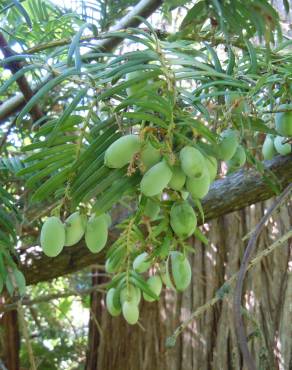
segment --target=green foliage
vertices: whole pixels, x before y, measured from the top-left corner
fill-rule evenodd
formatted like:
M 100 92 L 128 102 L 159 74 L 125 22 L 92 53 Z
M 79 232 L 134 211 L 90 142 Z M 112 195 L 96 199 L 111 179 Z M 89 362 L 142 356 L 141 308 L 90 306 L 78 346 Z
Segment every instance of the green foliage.
M 274 124 L 275 112 L 284 105 L 289 112 L 291 100 L 292 63 L 290 39 L 283 41 L 278 12 L 265 0 L 233 1 L 198 1 L 191 4 L 185 1 L 167 1 L 164 5 L 165 14 L 179 6 L 186 6 L 188 10 L 177 33 L 162 37 L 146 20 L 141 28 L 110 32 L 107 28 L 135 1 L 83 3 L 82 13 L 60 8 L 46 0 L 2 1 L 0 9 L 5 34 L 11 46 L 23 52 L 1 61 L 1 72 L 10 62 L 20 61 L 24 66 L 12 76 L 6 70 L 1 77 L 0 95 L 6 100 L 17 91 L 17 79 L 24 76 L 37 90 L 16 115 L 1 122 L 0 129 L 5 135 L 1 141 L 0 178 L 0 275 L 9 292 L 14 295 L 16 287 L 11 284 L 10 274 L 16 277 L 19 293 L 23 294 L 25 285 L 10 255 L 21 246 L 35 245 L 39 242 L 32 231 L 39 230 L 44 216 L 56 215 L 63 220 L 77 209 L 84 214 L 98 216 L 112 209 L 117 203 L 134 205 L 132 214 L 119 224 L 121 235 L 106 251 L 106 271 L 114 276 L 108 286 L 114 289 L 110 308 L 122 306 L 120 291 L 134 285 L 150 301 L 158 299 L 143 274 L 145 270 L 134 267 L 138 256 L 146 256 L 145 267 L 155 270 L 157 277 L 169 276 L 167 284 L 182 290 L 190 281 L 191 271 L 185 259 L 189 248 L 183 238 L 193 235 L 207 245 L 208 241 L 195 224 L 197 212 L 204 221 L 203 209 L 199 199 L 205 195 L 217 174 L 217 160 L 237 159 L 234 168 L 244 166 L 246 157 L 248 164 L 263 172 L 261 148 L 264 135 L 277 135 Z M 179 252 L 187 272 L 184 282 L 172 282 L 173 275 L 165 260 Z M 121 165 L 109 165 L 107 157 L 119 138 L 125 139 L 126 135 L 133 135 L 138 144 L 115 153 L 115 162 L 121 159 Z M 117 37 L 129 46 L 111 51 L 101 49 L 99 41 L 110 37 Z M 186 204 L 191 217 L 186 216 L 182 225 L 169 214 L 174 205 Z M 188 149 L 197 154 L 199 170 L 186 170 L 193 161 L 179 156 Z M 31 109 L 38 104 L 45 115 L 34 123 L 31 117 Z M 108 224 L 103 222 L 103 237 L 100 248 L 87 244 L 90 249 L 97 252 L 103 248 L 106 241 Z M 223 132 L 236 132 L 231 145 L 222 143 Z M 38 342 L 33 349 L 42 356 L 49 353 Z M 132 323 L 137 319 L 137 306 L 133 310 L 133 321 L 128 314 L 125 305 L 124 314 Z M 144 190 L 145 180 L 157 167 L 159 172 L 152 177 Z M 277 192 L 277 180 L 271 176 L 267 180 Z M 56 340 L 55 350 L 61 349 L 65 336 Z M 61 304 L 63 312 L 69 309 L 71 302 L 64 300 Z M 173 172 L 178 172 L 180 181 L 172 179 Z M 60 354 L 52 366 L 56 366 L 64 354 Z M 144 152 L 150 147 L 153 152 L 153 157 Z M 155 212 L 149 212 L 149 203 L 155 206 Z M 274 151 L 270 150 L 266 159 L 272 158 Z M 284 2 L 287 11 L 290 4 Z

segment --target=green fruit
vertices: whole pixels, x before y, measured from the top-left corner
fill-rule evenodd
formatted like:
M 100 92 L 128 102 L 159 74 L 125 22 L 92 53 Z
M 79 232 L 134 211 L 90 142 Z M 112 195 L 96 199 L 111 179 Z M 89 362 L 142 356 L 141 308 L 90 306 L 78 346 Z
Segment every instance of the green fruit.
M 187 176 L 189 177 L 193 177 L 200 176 L 203 172 L 204 169 L 206 165 L 205 160 L 203 156 L 200 151 L 195 148 L 190 146 L 185 146 L 180 152 L 180 157 L 181 165 L 182 169 Z
M 197 222 L 197 218 L 193 209 L 190 204 L 186 201 L 178 203 L 174 203 L 171 209 L 170 214 L 170 223 L 172 228 L 176 235 L 184 239 L 192 235 L 196 228 Z
M 139 152 L 140 146 L 140 141 L 138 135 L 125 135 L 117 140 L 108 147 L 105 153 L 104 162 L 107 167 L 112 168 L 123 168 L 126 164 L 130 163 L 135 153 Z
M 145 146 L 142 148 L 140 157 L 143 170 L 147 170 L 152 167 L 156 164 L 161 160 L 161 155 L 159 150 L 153 147 L 151 143 L 147 142 Z
M 80 213 L 79 212 L 75 212 L 67 218 L 65 222 L 65 246 L 71 246 L 79 242 L 84 234 L 87 220 L 85 215 L 80 215 Z
M 275 148 L 274 145 L 274 140 L 272 135 L 267 135 L 263 144 L 262 151 L 262 155 L 263 153 L 264 160 L 271 160 L 276 154 Z
M 108 227 L 110 227 L 112 223 L 112 219 L 109 213 L 106 213 L 105 216 L 107 220 Z
M 184 185 L 186 180 L 186 176 L 182 169 L 178 166 L 175 167 L 171 169 L 173 173 L 171 179 L 168 185 L 171 189 L 176 190 L 178 191 L 182 189 Z
M 228 161 L 228 166 L 236 168 L 242 167 L 245 164 L 246 160 L 246 154 L 244 148 L 240 145 L 239 145 L 236 150 L 235 154 L 234 155 L 231 159 L 232 160 Z
M 189 192 L 188 192 L 184 190 L 183 190 L 179 193 L 181 193 L 181 196 L 183 200 L 187 200 L 188 196 L 189 196 Z
M 172 176 L 172 172 L 168 165 L 163 161 L 162 161 L 150 168 L 144 175 L 141 182 L 141 191 L 144 195 L 149 196 L 154 196 L 160 194 L 163 190 L 168 184 Z
M 232 108 L 232 112 L 235 113 L 239 114 L 241 113 L 248 112 L 249 110 L 248 105 L 246 101 L 239 93 L 235 92 L 229 92 L 231 91 L 227 92 L 225 96 L 226 104 L 229 108 Z
M 58 217 L 53 216 L 48 218 L 44 223 L 41 230 L 40 241 L 41 246 L 45 254 L 50 257 L 54 257 L 61 253 L 65 243 L 65 226 Z
M 88 221 L 85 233 L 85 241 L 86 245 L 91 252 L 93 253 L 97 253 L 101 251 L 105 246 L 107 241 L 108 235 L 108 219 L 105 214 L 103 214 L 99 216 L 92 215 Z
M 136 272 L 141 273 L 145 272 L 146 271 L 150 268 L 151 264 L 151 261 L 149 261 L 149 255 L 147 252 L 143 252 L 143 253 L 139 255 L 134 259 L 133 264 L 133 268 Z
M 210 177 L 209 173 L 206 168 L 203 174 L 199 177 L 189 178 L 187 178 L 186 185 L 186 187 L 188 191 L 191 195 L 193 199 L 200 199 L 204 197 L 208 192 L 210 187 Z
M 155 295 L 159 296 L 161 292 L 162 288 L 162 281 L 160 277 L 161 276 L 156 275 L 151 277 L 147 280 L 147 284 L 148 286 Z M 144 292 L 143 292 L 143 297 L 145 301 L 152 302 L 156 300 L 151 297 Z
M 111 315 L 115 317 L 115 316 L 119 316 L 121 312 L 121 307 L 117 307 L 114 305 L 114 301 L 113 299 L 116 289 L 114 288 L 112 288 L 107 292 L 106 297 L 106 306 L 108 311 Z
M 135 303 L 126 301 L 122 306 L 122 309 L 123 315 L 126 321 L 131 325 L 132 325 L 136 324 L 139 318 L 139 311 L 138 307 Z
M 135 94 L 140 92 L 145 86 L 148 82 L 145 80 L 144 80 L 140 82 L 139 81 L 135 83 L 126 89 L 126 92 L 128 96 L 134 96 Z M 143 73 L 143 71 L 140 70 L 138 71 L 129 72 L 127 75 L 126 73 L 126 81 L 139 77 L 140 78 Z
M 291 153 L 291 144 L 287 143 L 283 144 L 283 141 L 285 141 L 285 138 L 280 136 L 277 136 L 274 140 L 274 145 L 277 152 L 282 155 L 286 155 L 290 153 Z
M 120 293 L 120 300 L 121 304 L 125 304 L 123 303 L 127 301 L 129 302 L 133 302 L 136 305 L 138 306 L 140 302 L 141 298 L 141 290 L 137 287 L 131 284 L 129 284 L 127 288 L 127 286 L 122 289 Z
M 146 204 L 144 210 L 144 215 L 148 217 L 151 220 L 155 220 L 157 217 L 160 211 L 160 206 L 158 202 L 153 200 L 153 199 L 148 198 L 146 202 Z
M 172 275 L 175 286 L 178 291 L 182 291 L 186 289 L 189 285 L 191 281 L 191 279 L 192 273 L 190 264 L 187 258 L 182 253 L 175 251 L 176 252 L 171 252 L 170 257 L 171 261 Z
M 276 129 L 278 133 L 282 136 L 284 136 L 288 137 L 292 136 L 292 111 L 287 111 L 289 112 L 282 112 L 276 113 L 275 118 Z
M 220 136 L 220 141 L 218 147 L 218 157 L 223 160 L 226 161 L 231 159 L 235 153 L 238 145 L 238 140 L 237 133 L 233 130 L 231 129 L 227 129 L 222 132 Z
M 218 165 L 216 158 L 212 156 L 206 156 L 205 158 L 205 162 L 208 170 L 209 172 L 210 178 L 210 182 L 213 182 L 215 179 L 217 175 Z

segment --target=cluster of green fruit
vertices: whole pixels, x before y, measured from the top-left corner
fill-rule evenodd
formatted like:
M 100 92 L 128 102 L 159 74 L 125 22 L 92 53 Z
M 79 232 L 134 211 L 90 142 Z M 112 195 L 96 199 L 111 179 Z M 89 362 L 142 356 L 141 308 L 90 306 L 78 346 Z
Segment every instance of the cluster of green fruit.
M 97 253 L 101 251 L 106 244 L 108 236 L 108 229 L 110 225 L 110 216 L 107 214 L 103 214 L 98 216 L 92 215 L 87 221 L 87 216 L 77 211 L 72 214 L 62 223 L 59 217 L 53 216 L 47 218 L 42 227 L 40 238 L 40 243 L 44 253 L 50 257 L 55 257 L 60 254 L 64 247 L 65 246 L 72 246 L 79 242 L 85 234 L 85 244 L 92 253 Z
M 191 145 L 185 146 L 176 154 L 176 159 L 174 164 L 170 164 L 166 159 L 162 159 L 159 149 L 154 148 L 150 142 L 142 143 L 138 135 L 130 134 L 120 138 L 110 145 L 105 154 L 105 165 L 110 168 L 121 168 L 129 164 L 135 160 L 135 157 L 139 159 L 139 166 L 143 173 L 143 177 L 140 184 L 141 193 L 148 197 L 152 197 L 161 195 L 163 191 L 167 187 L 175 191 L 179 191 L 183 193 L 188 192 L 195 199 L 201 199 L 207 194 L 211 184 L 215 180 L 217 173 L 217 158 L 204 154 L 198 149 Z M 245 149 L 238 143 L 238 134 L 235 130 L 227 129 L 222 132 L 218 146 L 218 158 L 227 162 L 230 167 L 235 168 L 243 166 L 246 160 Z
M 170 155 L 155 147 L 148 141 L 143 142 L 140 136 L 132 134 L 123 136 L 110 145 L 106 151 L 104 161 L 107 167 L 115 169 L 127 166 L 131 168 L 139 168 L 142 174 L 139 191 L 142 197 L 147 198 L 141 210 L 148 220 L 155 222 L 159 217 L 160 207 L 164 202 L 163 194 L 169 194 L 166 198 L 168 201 L 167 214 L 163 217 L 168 219 L 173 241 L 177 238 L 180 242 L 194 234 L 197 226 L 197 216 L 191 204 L 187 199 L 189 195 L 196 201 L 205 197 L 209 190 L 211 184 L 216 178 L 218 166 L 217 159 L 227 161 L 228 165 L 233 168 L 241 167 L 246 161 L 245 151 L 239 143 L 239 136 L 236 130 L 227 129 L 220 135 L 216 157 L 208 155 L 195 146 L 189 145 L 181 146 Z M 131 261 L 131 266 L 118 254 L 118 249 L 107 258 L 105 268 L 108 273 L 117 273 L 116 277 L 121 276 L 117 281 L 114 277 L 106 299 L 108 311 L 115 317 L 122 312 L 125 319 L 131 324 L 135 324 L 139 316 L 139 304 L 141 297 L 141 290 L 136 284 L 144 278 L 140 275 L 154 267 L 159 273 L 149 278 L 146 283 L 147 293 L 142 285 L 143 296 L 146 301 L 153 301 L 158 298 L 162 287 L 162 281 L 167 287 L 180 291 L 186 290 L 191 280 L 191 267 L 185 254 L 176 250 L 172 247 L 163 249 L 163 239 L 161 251 L 157 252 L 153 247 L 151 252 L 144 252 L 136 256 L 127 258 Z M 119 275 L 124 268 L 128 270 L 126 275 Z
M 262 151 L 263 156 L 265 160 L 269 160 L 273 158 L 277 153 L 281 155 L 287 155 L 292 152 L 291 142 L 289 143 L 288 137 L 292 137 L 292 111 L 288 111 L 286 112 L 280 112 L 275 115 L 275 130 L 281 135 L 275 136 L 269 134 L 267 135 L 263 144 Z
M 113 316 L 118 316 L 122 313 L 126 321 L 132 325 L 136 324 L 139 318 L 139 305 L 142 294 L 145 301 L 152 302 L 158 300 L 164 283 L 167 287 L 181 291 L 185 290 L 190 283 L 191 279 L 191 267 L 187 258 L 181 252 L 175 251 L 171 251 L 161 274 L 156 274 L 147 278 L 146 285 L 142 286 L 143 294 L 138 286 L 141 282 L 142 277 L 139 275 L 147 271 L 151 266 L 151 256 L 144 252 L 135 258 L 132 265 L 133 271 L 128 274 L 122 274 L 117 281 L 112 282 L 114 286 L 109 289 L 106 296 L 106 306 L 109 313 Z

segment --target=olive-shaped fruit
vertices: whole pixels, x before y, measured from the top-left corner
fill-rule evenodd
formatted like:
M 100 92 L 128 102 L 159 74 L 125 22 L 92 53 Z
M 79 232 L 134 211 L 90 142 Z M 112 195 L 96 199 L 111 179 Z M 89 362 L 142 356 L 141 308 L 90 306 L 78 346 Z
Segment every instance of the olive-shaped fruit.
M 189 146 L 185 146 L 180 152 L 180 160 L 182 169 L 187 176 L 189 177 L 193 177 L 200 176 L 203 172 L 204 169 L 206 165 L 205 160 L 203 156 L 199 150 L 193 147 Z
M 246 160 L 246 154 L 244 148 L 240 145 L 239 145 L 236 150 L 236 151 L 234 155 L 228 163 L 229 166 L 237 168 L 241 167 L 245 164 Z
M 147 196 L 154 196 L 160 194 L 163 190 L 168 184 L 172 176 L 172 172 L 168 165 L 163 161 L 161 161 L 149 169 L 144 175 L 140 184 L 142 193 Z
M 170 214 L 170 223 L 173 230 L 175 234 L 181 238 L 186 238 L 193 234 L 196 228 L 197 224 L 197 218 L 195 213 L 193 209 L 190 204 L 187 201 L 174 203 L 171 209 Z
M 178 166 L 176 166 L 172 168 L 172 176 L 170 181 L 168 185 L 171 189 L 178 191 L 182 189 L 184 185 L 186 180 L 186 176 L 182 169 Z
M 276 155 L 276 151 L 274 145 L 274 139 L 272 135 L 267 135 L 264 141 L 262 149 L 262 152 L 264 160 L 270 160 Z
M 248 112 L 248 105 L 246 101 L 238 92 L 232 91 L 228 91 L 225 96 L 226 104 L 229 108 L 232 108 L 232 112 L 235 113 L 239 114 L 241 113 Z
M 53 216 L 47 218 L 43 225 L 41 230 L 40 241 L 41 246 L 45 254 L 50 257 L 54 257 L 61 253 L 65 243 L 65 226 L 58 217 Z
M 122 310 L 121 309 L 121 305 L 120 307 L 116 307 L 114 304 L 114 299 L 113 299 L 116 289 L 114 288 L 110 288 L 106 295 L 106 306 L 108 311 L 111 315 L 115 317 L 120 315 Z
M 218 164 L 216 158 L 212 156 L 206 156 L 205 161 L 207 168 L 209 172 L 210 178 L 210 182 L 213 182 L 215 179 L 217 175 L 218 168 Z
M 159 150 L 153 147 L 153 145 L 149 142 L 147 142 L 145 146 L 141 149 L 141 153 L 140 157 L 143 170 L 147 170 L 152 167 L 156 164 L 161 160 L 161 155 Z
M 93 253 L 97 253 L 101 251 L 105 246 L 107 241 L 108 235 L 108 219 L 105 214 L 103 214 L 99 216 L 92 215 L 87 223 L 85 234 L 85 241 L 86 245 L 91 252 Z
M 291 144 L 287 143 L 283 143 L 285 140 L 285 138 L 280 136 L 276 136 L 274 140 L 274 145 L 277 152 L 282 155 L 286 155 L 290 153 L 291 153 Z
M 276 129 L 277 131 L 281 136 L 288 137 L 292 136 L 292 111 L 288 111 L 286 112 L 282 112 L 276 113 L 275 118 Z
M 148 286 L 155 295 L 159 296 L 161 292 L 162 288 L 162 281 L 160 277 L 161 276 L 156 275 L 155 276 L 151 276 L 147 281 L 147 284 Z M 143 297 L 145 301 L 151 302 L 155 301 L 155 299 L 143 292 Z
M 130 87 L 126 88 L 126 92 L 128 96 L 134 96 L 135 94 L 140 92 L 149 82 L 146 80 L 142 80 L 142 81 L 134 83 Z M 133 79 L 138 77 L 141 78 L 141 72 L 143 75 L 143 71 L 139 70 L 140 71 L 135 71 L 127 73 L 125 77 L 126 77 L 126 81 Z
M 202 175 L 200 177 L 188 178 L 187 179 L 186 183 L 186 187 L 188 191 L 193 199 L 200 199 L 204 197 L 208 193 L 210 186 L 210 178 L 209 171 L 206 169 Z
M 191 281 L 192 273 L 190 264 L 187 258 L 181 252 L 173 251 L 175 252 L 171 252 L 170 257 L 171 261 L 172 275 L 175 286 L 178 291 L 182 291 L 186 289 L 189 285 Z
M 218 146 L 218 157 L 223 160 L 226 161 L 231 159 L 235 153 L 238 145 L 238 139 L 236 131 L 235 131 L 231 129 L 227 129 L 222 132 L 220 136 L 220 140 Z
M 183 200 L 187 200 L 187 199 L 189 196 L 190 195 L 188 191 L 183 190 L 179 193 L 181 193 L 181 196 Z
M 75 212 L 67 218 L 65 222 L 65 246 L 71 246 L 79 242 L 83 236 L 85 231 L 87 219 L 86 220 L 86 215 L 82 215 L 78 212 Z
M 122 309 L 123 315 L 126 321 L 131 325 L 132 325 L 136 324 L 139 318 L 139 309 L 137 305 L 131 301 L 125 301 L 122 306 Z
M 136 272 L 141 273 L 145 272 L 146 271 L 150 268 L 151 264 L 151 262 L 149 259 L 149 255 L 147 252 L 143 252 L 136 257 L 133 262 L 133 268 Z
M 135 303 L 135 305 L 139 305 L 141 298 L 141 290 L 137 287 L 131 284 L 128 284 L 128 286 L 126 286 L 121 290 L 120 295 L 120 300 L 121 304 L 122 304 L 127 301 Z
M 140 146 L 140 140 L 138 136 L 130 134 L 131 135 L 126 135 L 120 138 L 111 144 L 107 149 L 105 153 L 104 162 L 107 167 L 112 168 L 123 168 L 126 164 L 130 163 L 135 153 L 139 152 Z
M 148 198 L 145 205 L 144 211 L 144 215 L 148 217 L 151 220 L 155 220 L 157 217 L 160 211 L 160 206 L 158 202 L 153 200 L 154 199 Z

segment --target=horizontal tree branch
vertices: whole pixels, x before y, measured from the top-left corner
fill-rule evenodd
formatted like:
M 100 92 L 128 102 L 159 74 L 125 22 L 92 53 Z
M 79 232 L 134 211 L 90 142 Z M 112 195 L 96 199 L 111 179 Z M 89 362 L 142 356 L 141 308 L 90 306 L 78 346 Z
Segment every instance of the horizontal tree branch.
M 263 178 L 255 169 L 242 169 L 232 175 L 214 182 L 208 194 L 202 202 L 206 221 L 243 208 L 252 204 L 269 199 L 275 195 L 272 189 Z M 73 247 L 66 247 L 60 255 L 54 258 L 50 258 L 46 256 L 40 251 L 35 250 L 35 248 L 29 249 L 19 257 L 22 264 L 21 268 L 26 278 L 27 284 L 35 284 L 41 281 L 45 281 L 70 273 L 74 272 L 96 263 L 103 263 L 105 252 L 96 255 L 91 253 L 86 247 L 83 240 Z M 292 155 L 282 157 L 277 155 L 273 160 L 265 162 L 266 175 L 271 171 L 276 176 L 283 187 L 287 186 L 292 180 Z M 108 245 L 112 244 L 117 238 L 119 234 L 118 229 L 111 229 L 109 236 Z
M 110 29 L 110 33 L 131 27 L 136 27 L 143 22 L 141 19 L 137 18 L 137 16 L 147 18 L 156 10 L 159 8 L 162 3 L 162 0 L 141 0 L 138 4 L 134 6 L 132 10 L 127 14 L 115 25 Z M 17 112 L 22 107 L 25 102 L 25 96 L 20 94 L 7 100 L 7 101 L 0 105 L 0 123 L 9 117 Z M 120 44 L 124 39 L 120 37 L 110 37 L 105 39 L 98 41 L 94 47 L 99 48 L 105 51 L 111 51 Z M 36 88 L 33 93 L 37 92 L 38 88 Z M 50 76 L 46 76 L 45 79 L 46 79 Z
M 34 94 L 25 76 L 23 75 L 16 80 L 19 88 L 23 95 L 24 101 L 29 101 Z M 16 54 L 9 46 L 3 34 L 0 31 L 0 48 L 3 54 L 4 58 L 7 58 L 16 55 Z M 17 71 L 21 70 L 23 66 L 21 62 L 16 61 L 6 63 L 5 67 L 9 69 L 13 75 L 18 72 Z M 35 121 L 41 118 L 43 114 L 39 104 L 35 104 L 31 110 L 31 115 Z

